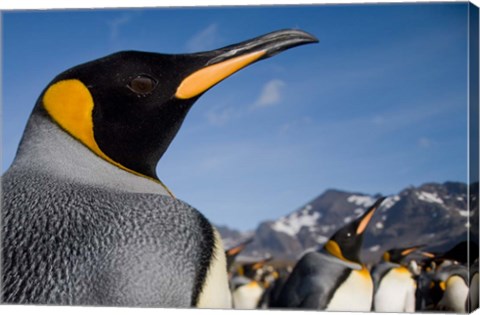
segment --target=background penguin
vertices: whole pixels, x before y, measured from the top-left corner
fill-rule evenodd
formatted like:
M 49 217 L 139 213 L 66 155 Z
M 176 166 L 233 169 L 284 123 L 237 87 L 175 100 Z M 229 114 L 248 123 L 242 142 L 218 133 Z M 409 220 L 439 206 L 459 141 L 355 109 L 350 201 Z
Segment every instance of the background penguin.
M 239 253 L 245 249 L 245 247 L 253 241 L 253 238 L 251 238 L 225 251 L 226 258 L 227 264 L 227 269 L 230 273 L 230 271 L 235 261 L 235 259 L 239 254 Z
M 454 264 L 440 268 L 436 273 L 432 283 L 432 290 L 436 292 L 434 301 L 436 310 L 447 311 L 451 311 L 457 313 L 466 313 L 468 308 L 469 285 L 468 276 L 468 269 L 466 266 L 458 264 Z
M 478 243 L 472 240 L 465 240 L 460 242 L 451 248 L 446 252 L 442 255 L 439 255 L 438 259 L 453 261 L 468 266 L 472 265 L 475 260 L 479 257 L 479 248 Z
M 28 122 L 14 162 L 2 178 L 2 302 L 8 303 L 184 307 L 227 307 L 231 305 L 224 250 L 218 233 L 196 209 L 173 197 L 156 175 L 156 165 L 176 134 L 193 103 L 207 90 L 230 75 L 248 65 L 292 47 L 317 41 L 315 37 L 299 30 L 283 30 L 213 51 L 192 54 L 170 55 L 133 51 L 120 52 L 70 69 L 56 77 L 40 96 Z
M 265 289 L 259 302 L 258 308 L 263 309 L 268 309 L 278 298 L 280 294 L 284 284 L 288 278 L 289 275 L 292 270 L 290 266 L 279 268 L 273 268 L 273 266 L 268 266 L 273 269 L 265 276 L 266 280 Z
M 360 252 L 363 240 L 363 234 L 375 211 L 385 198 L 381 197 L 361 216 L 336 232 L 325 245 L 320 252 L 310 252 L 304 255 L 296 265 L 284 286 L 277 301 L 271 306 L 276 307 L 299 308 L 340 311 L 370 311 L 372 303 L 373 289 L 373 283 L 369 272 L 360 259 Z
M 385 252 L 383 256 L 383 261 L 375 266 L 372 270 L 372 276 L 374 283 L 374 288 L 373 310 L 379 312 L 415 312 L 415 301 L 416 283 L 413 275 L 409 270 L 402 262 L 407 256 L 420 248 L 420 246 L 412 246 L 414 247 L 392 249 Z
M 474 242 L 462 241 L 443 253 L 436 253 L 431 259 L 426 262 L 426 265 L 418 280 L 417 299 L 417 309 L 432 310 L 445 310 L 459 312 L 469 312 L 468 307 L 472 307 L 475 299 L 472 300 L 472 290 L 471 286 L 472 282 L 472 268 L 470 271 L 470 283 L 467 278 L 468 274 L 467 266 L 474 266 L 469 264 L 474 262 L 478 255 L 478 245 Z
M 445 253 L 434 252 L 436 253 L 429 253 L 428 259 L 422 262 L 422 271 L 417 280 L 416 303 L 416 310 L 435 310 L 439 302 L 442 298 L 445 290 L 445 281 L 448 277 L 448 273 L 444 272 L 453 266 L 454 270 L 458 268 L 454 266 L 460 266 L 456 260 L 448 259 L 445 258 Z
M 469 312 L 473 312 L 475 309 L 479 308 L 479 269 L 479 264 L 478 257 L 471 266 L 469 271 L 470 273 L 470 280 L 469 293 L 470 307 Z
M 232 288 L 233 307 L 237 309 L 253 309 L 257 308 L 265 288 L 261 280 L 263 276 L 263 268 L 265 264 L 273 258 L 269 257 L 258 261 L 241 265 L 237 270 L 237 274 L 232 279 Z

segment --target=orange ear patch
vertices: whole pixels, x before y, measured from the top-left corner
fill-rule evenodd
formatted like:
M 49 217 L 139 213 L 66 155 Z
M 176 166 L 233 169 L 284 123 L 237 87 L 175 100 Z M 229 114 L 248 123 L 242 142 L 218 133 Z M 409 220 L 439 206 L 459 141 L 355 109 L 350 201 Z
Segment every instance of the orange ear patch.
M 64 129 L 71 135 L 76 138 L 99 155 L 103 157 L 105 156 L 98 146 L 94 139 L 93 132 L 93 126 L 92 113 L 94 105 L 92 96 L 86 86 L 78 80 L 65 80 L 54 84 L 48 88 L 44 95 L 43 100 L 44 107 L 52 118 Z
M 345 260 L 346 260 L 344 257 L 339 245 L 338 244 L 338 243 L 332 240 L 329 240 L 324 246 L 327 251 L 332 255 L 340 259 Z

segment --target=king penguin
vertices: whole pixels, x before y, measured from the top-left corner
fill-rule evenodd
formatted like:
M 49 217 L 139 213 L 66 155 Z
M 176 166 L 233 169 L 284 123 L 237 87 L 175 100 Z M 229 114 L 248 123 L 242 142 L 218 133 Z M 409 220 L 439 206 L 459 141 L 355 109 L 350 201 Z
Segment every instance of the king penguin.
M 234 264 L 236 258 L 245 248 L 245 247 L 253 241 L 253 238 L 250 238 L 235 246 L 230 248 L 227 250 L 225 252 L 227 264 L 227 270 L 230 272 Z
M 479 264 L 478 257 L 470 267 L 469 272 L 470 285 L 469 286 L 469 295 L 470 307 L 469 312 L 472 312 L 478 308 L 479 308 L 479 274 L 478 270 L 479 268 Z
M 438 269 L 432 281 L 432 291 L 436 293 L 434 297 L 435 309 L 441 311 L 446 311 L 458 313 L 466 313 L 469 306 L 469 282 L 468 269 L 465 265 L 457 264 L 453 264 Z
M 340 229 L 334 234 L 320 251 L 313 251 L 306 254 L 299 260 L 283 287 L 278 299 L 273 303 L 271 307 L 294 308 L 301 308 L 334 311 L 371 311 L 373 292 L 373 283 L 369 270 L 361 263 L 360 252 L 363 241 L 363 236 L 368 224 L 376 211 L 385 198 L 381 197 L 363 215 Z
M 44 304 L 231 308 L 224 249 L 219 234 L 199 211 L 175 197 L 157 177 L 156 165 L 175 136 L 193 103 L 211 87 L 242 68 L 292 47 L 319 41 L 314 36 L 299 30 L 281 30 L 217 50 L 191 54 L 164 54 L 134 51 L 123 51 L 74 67 L 58 75 L 41 94 L 29 119 L 13 163 L 2 178 L 2 303 Z
M 407 267 L 402 264 L 403 260 L 410 254 L 417 250 L 422 246 L 414 246 L 406 248 L 397 248 L 386 251 L 383 256 L 383 262 L 376 265 L 372 272 L 372 277 L 374 281 L 374 291 L 373 310 L 379 312 L 407 312 L 411 313 L 415 311 L 415 301 L 416 283 L 413 275 Z
M 255 309 L 257 307 L 265 288 L 261 280 L 264 275 L 264 267 L 266 263 L 270 261 L 273 257 L 269 256 L 261 260 L 243 264 L 237 270 L 237 274 L 232 279 L 232 297 L 233 307 L 237 309 Z

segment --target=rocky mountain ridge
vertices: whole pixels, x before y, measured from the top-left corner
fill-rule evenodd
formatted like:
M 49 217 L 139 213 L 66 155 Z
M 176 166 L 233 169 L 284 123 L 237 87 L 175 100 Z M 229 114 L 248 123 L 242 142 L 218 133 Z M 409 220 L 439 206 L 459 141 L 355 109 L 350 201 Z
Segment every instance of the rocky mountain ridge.
M 376 261 L 384 251 L 394 247 L 425 244 L 429 250 L 440 251 L 445 250 L 459 242 L 466 239 L 471 215 L 467 209 L 467 185 L 463 183 L 446 182 L 442 184 L 436 183 L 429 183 L 416 187 L 409 187 L 394 195 L 388 196 L 376 212 L 366 232 L 362 254 L 364 261 Z M 294 261 L 300 257 L 303 252 L 322 246 L 337 229 L 361 215 L 379 196 L 330 189 L 289 214 L 272 221 L 261 222 L 255 231 L 241 232 L 225 227 L 218 227 L 227 248 L 236 244 L 250 237 L 254 238 L 242 254 L 246 256 L 262 257 L 269 254 L 277 259 Z

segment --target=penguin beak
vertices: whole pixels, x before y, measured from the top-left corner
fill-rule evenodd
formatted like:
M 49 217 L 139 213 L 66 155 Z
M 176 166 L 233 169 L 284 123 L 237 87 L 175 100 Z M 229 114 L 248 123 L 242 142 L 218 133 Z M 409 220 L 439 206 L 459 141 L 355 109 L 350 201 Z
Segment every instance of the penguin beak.
M 357 235 L 363 234 L 372 218 L 375 212 L 381 204 L 386 198 L 382 197 L 377 200 L 373 206 L 372 206 L 359 218 L 357 227 L 356 232 Z
M 175 97 L 179 99 L 189 99 L 200 95 L 221 81 L 238 71 L 255 62 L 275 55 L 290 48 L 305 44 L 318 42 L 318 39 L 312 35 L 299 30 L 281 30 L 264 35 L 253 39 L 229 46 L 204 54 L 213 55 L 206 63 L 203 67 L 190 74 L 182 80 L 175 93 Z
M 226 251 L 226 255 L 231 256 L 237 255 L 239 253 L 243 250 L 245 246 L 243 245 L 239 245 L 241 246 L 237 246 Z
M 246 246 L 253 241 L 253 238 L 252 238 L 234 247 L 229 249 L 226 251 L 226 255 L 231 256 L 237 255 L 238 254 L 242 251 L 243 251 Z
M 424 252 L 423 250 L 420 254 L 425 257 L 430 258 L 435 258 L 435 254 L 428 252 Z
M 413 252 L 418 250 L 419 249 L 425 245 L 417 245 L 419 246 L 415 246 L 408 248 L 404 249 L 401 253 L 402 256 L 406 256 Z
M 253 270 L 257 270 L 263 267 L 265 264 L 273 259 L 273 257 L 269 256 L 271 257 L 268 257 L 254 264 L 252 267 Z

